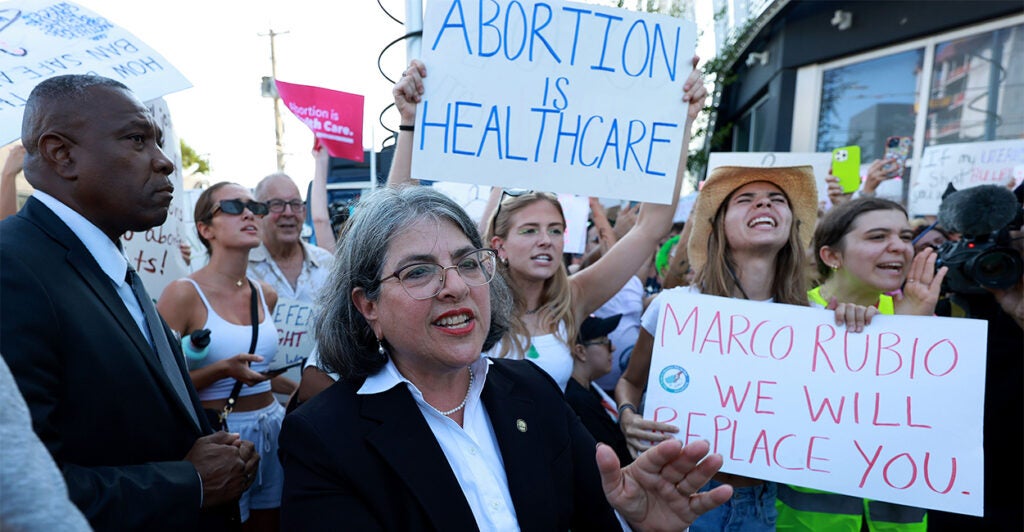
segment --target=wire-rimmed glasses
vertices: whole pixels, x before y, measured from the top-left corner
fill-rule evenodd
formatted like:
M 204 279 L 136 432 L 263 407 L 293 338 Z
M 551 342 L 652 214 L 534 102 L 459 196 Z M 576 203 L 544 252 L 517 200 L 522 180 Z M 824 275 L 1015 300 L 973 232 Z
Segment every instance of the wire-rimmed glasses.
M 448 270 L 454 269 L 466 284 L 470 286 L 481 286 L 490 283 L 495 276 L 497 260 L 496 250 L 484 248 L 471 251 L 457 258 L 452 266 L 444 267 L 438 264 L 425 262 L 409 264 L 402 267 L 389 276 L 382 278 L 380 283 L 396 277 L 408 295 L 414 299 L 423 300 L 432 298 L 441 292 L 444 286 Z

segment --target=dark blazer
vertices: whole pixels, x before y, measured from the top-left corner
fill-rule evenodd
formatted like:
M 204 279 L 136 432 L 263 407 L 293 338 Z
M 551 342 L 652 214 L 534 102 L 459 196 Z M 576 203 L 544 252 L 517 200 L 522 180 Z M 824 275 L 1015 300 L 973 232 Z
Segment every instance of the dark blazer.
M 71 498 L 97 530 L 225 529 L 237 525 L 238 505 L 227 505 L 213 511 L 200 511 L 201 483 L 194 466 L 183 460 L 198 437 L 211 432 L 183 362 L 178 343 L 164 324 L 193 404 L 185 405 L 178 399 L 156 355 L 125 306 L 115 288 L 83 244 L 51 210 L 32 197 L 17 215 L 0 222 L 0 349 L 30 409 L 35 430 L 63 471 Z M 201 425 L 196 425 L 185 408 L 196 408 Z
M 406 386 L 397 386 L 381 394 L 356 395 L 363 382 L 342 380 L 286 416 L 279 441 L 285 480 L 282 504 L 282 530 L 444 530 L 477 530 L 476 521 L 446 458 Z M 595 459 L 595 442 L 566 403 L 553 380 L 537 366 L 527 361 L 493 360 L 481 397 L 497 438 L 513 504 L 522 531 L 621 530 L 617 520 L 604 495 Z M 519 420 L 525 422 L 525 431 L 518 430 Z
M 632 463 L 633 459 L 628 449 L 625 437 L 621 430 L 608 414 L 601 403 L 601 397 L 591 389 L 586 389 L 571 377 L 566 385 L 565 396 L 566 401 L 580 418 L 583 424 L 595 439 L 610 446 L 617 454 L 622 466 Z

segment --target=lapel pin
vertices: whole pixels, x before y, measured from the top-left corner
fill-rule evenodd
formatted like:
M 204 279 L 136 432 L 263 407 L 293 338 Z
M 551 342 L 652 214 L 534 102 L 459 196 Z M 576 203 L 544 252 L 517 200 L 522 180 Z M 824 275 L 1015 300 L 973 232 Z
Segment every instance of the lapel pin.
M 519 431 L 524 433 L 527 432 L 527 423 L 522 419 L 517 419 L 516 422 L 516 426 Z

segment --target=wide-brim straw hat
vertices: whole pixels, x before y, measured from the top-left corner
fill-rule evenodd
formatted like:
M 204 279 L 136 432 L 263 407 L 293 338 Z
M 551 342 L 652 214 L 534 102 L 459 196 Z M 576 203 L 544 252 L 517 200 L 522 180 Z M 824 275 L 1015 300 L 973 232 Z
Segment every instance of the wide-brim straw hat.
M 698 271 L 706 263 L 708 246 L 714 217 L 722 203 L 737 189 L 751 182 L 769 182 L 780 188 L 788 198 L 795 222 L 798 226 L 798 236 L 804 250 L 809 247 L 816 223 L 818 210 L 818 198 L 815 178 L 812 166 L 780 167 L 750 167 L 722 166 L 713 169 L 701 188 L 687 223 L 692 225 L 691 234 L 687 244 L 688 257 L 694 270 Z

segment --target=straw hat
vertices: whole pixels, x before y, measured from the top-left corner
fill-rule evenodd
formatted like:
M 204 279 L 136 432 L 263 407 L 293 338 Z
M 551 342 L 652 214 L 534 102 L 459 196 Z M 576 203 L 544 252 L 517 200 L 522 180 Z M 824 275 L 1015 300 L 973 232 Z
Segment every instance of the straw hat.
M 818 200 L 815 179 L 812 166 L 782 167 L 746 167 L 722 166 L 712 170 L 701 189 L 688 222 L 693 228 L 687 244 L 688 256 L 694 270 L 699 270 L 706 262 L 708 245 L 712 228 L 713 219 L 720 206 L 733 191 L 749 183 L 761 181 L 772 183 L 781 189 L 788 198 L 795 220 L 798 224 L 798 237 L 805 250 L 810 244 L 817 218 Z

